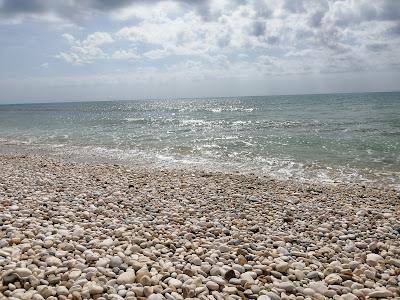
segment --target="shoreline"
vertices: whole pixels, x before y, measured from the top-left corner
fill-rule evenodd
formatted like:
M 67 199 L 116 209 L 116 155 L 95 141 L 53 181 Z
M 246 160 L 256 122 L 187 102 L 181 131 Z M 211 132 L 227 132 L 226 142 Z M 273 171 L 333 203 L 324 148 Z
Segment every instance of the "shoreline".
M 343 178 L 335 180 L 334 178 L 324 179 L 319 178 L 315 179 L 308 177 L 303 177 L 299 178 L 295 174 L 286 176 L 281 176 L 273 173 L 262 172 L 255 170 L 242 170 L 237 166 L 233 168 L 209 166 L 210 162 L 207 167 L 202 163 L 192 165 L 183 163 L 179 165 L 178 161 L 172 164 L 158 162 L 153 159 L 146 159 L 135 157 L 124 157 L 109 155 L 104 155 L 100 153 L 85 152 L 83 146 L 69 149 L 60 148 L 56 145 L 40 144 L 25 144 L 5 143 L 0 141 L 0 156 L 5 155 L 24 155 L 40 157 L 45 156 L 53 159 L 75 163 L 96 165 L 97 164 L 115 164 L 127 167 L 127 168 L 150 169 L 159 171 L 180 172 L 184 173 L 188 170 L 198 173 L 202 173 L 235 175 L 247 177 L 252 177 L 264 178 L 284 184 L 291 184 L 309 186 L 314 186 L 319 189 L 326 187 L 334 187 L 356 189 L 360 187 L 368 187 L 371 189 L 386 190 L 384 191 L 394 190 L 400 193 L 400 184 L 396 182 L 371 180 L 366 178 L 361 179 L 362 175 L 358 174 L 359 179 L 349 179 Z M 118 150 L 123 153 L 122 149 Z
M 350 299 L 381 298 L 392 299 L 400 296 L 400 193 L 394 189 L 342 184 L 334 186 L 275 180 L 270 178 L 239 174 L 217 173 L 194 170 L 174 170 L 148 169 L 109 163 L 90 163 L 74 162 L 59 158 L 10 153 L 0 155 L 0 220 L 1 224 L 0 251 L 0 298 L 15 299 L 127 299 L 148 298 L 152 300 L 192 298 L 203 299 Z

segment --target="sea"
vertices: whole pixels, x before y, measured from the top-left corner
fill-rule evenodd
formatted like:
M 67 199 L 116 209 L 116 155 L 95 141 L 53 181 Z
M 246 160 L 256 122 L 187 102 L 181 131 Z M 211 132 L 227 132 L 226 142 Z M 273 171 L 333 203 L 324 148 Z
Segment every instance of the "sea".
M 0 151 L 12 147 L 95 161 L 115 161 L 147 167 L 184 169 L 261 175 L 279 179 L 297 179 L 302 181 L 322 183 L 351 183 L 376 184 L 400 188 L 400 92 L 395 92 L 381 93 L 327 94 L 244 97 L 139 100 L 99 102 L 78 102 L 0 105 Z

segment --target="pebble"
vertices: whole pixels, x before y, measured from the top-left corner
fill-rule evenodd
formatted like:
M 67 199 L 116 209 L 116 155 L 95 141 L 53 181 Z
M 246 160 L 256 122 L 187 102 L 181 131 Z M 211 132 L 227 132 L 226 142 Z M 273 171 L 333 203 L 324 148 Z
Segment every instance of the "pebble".
M 123 299 L 178 300 L 187 299 L 216 300 L 238 300 L 242 299 L 277 300 L 333 299 L 338 300 L 373 299 L 400 299 L 399 275 L 400 249 L 398 214 L 398 192 L 386 189 L 345 185 L 320 186 L 292 181 L 283 182 L 253 175 L 210 173 L 194 170 L 166 170 L 134 168 L 106 163 L 83 164 L 75 162 L 29 155 L 11 159 L 0 156 L 0 277 L 0 299 L 67 300 L 119 300 Z
M 393 297 L 393 293 L 390 291 L 386 289 L 382 289 L 378 290 L 375 290 L 368 294 L 368 297 L 373 298 L 391 298 Z
M 182 282 L 179 280 L 172 278 L 168 281 L 168 285 L 175 288 L 176 289 L 177 289 L 182 287 Z
M 100 294 L 103 292 L 103 287 L 95 283 L 89 283 L 87 287 L 88 287 L 88 290 L 91 295 L 95 295 Z
M 208 281 L 206 284 L 206 287 L 210 290 L 212 291 L 219 290 L 219 285 L 216 283 L 212 281 Z
M 383 261 L 384 261 L 383 257 L 377 254 L 375 254 L 371 253 L 373 254 L 368 254 L 366 260 L 367 264 L 374 267 L 375 266 L 379 263 Z
M 136 278 L 135 271 L 131 270 L 126 272 L 125 272 L 121 274 L 117 277 L 117 283 L 123 285 L 130 284 L 134 283 Z
M 272 300 L 269 296 L 265 295 L 259 295 L 261 296 L 257 297 L 257 300 Z
M 340 275 L 336 274 L 329 274 L 329 275 L 325 277 L 324 281 L 329 285 L 339 284 L 343 281 Z
M 71 270 L 68 275 L 69 279 L 74 280 L 78 279 L 82 273 L 81 271 L 76 269 L 77 270 Z
M 280 262 L 280 263 L 276 265 L 275 269 L 279 272 L 282 273 L 286 273 L 288 270 L 290 266 L 289 265 L 287 262 Z
M 110 259 L 109 264 L 111 268 L 117 267 L 119 268 L 122 264 L 123 263 L 122 259 L 118 256 L 114 256 Z
M 151 294 L 148 298 L 148 300 L 163 300 L 163 298 L 161 294 Z
M 62 263 L 60 259 L 56 257 L 52 256 L 51 256 L 47 258 L 46 261 L 47 266 L 60 266 Z
M 286 291 L 287 292 L 291 293 L 295 292 L 296 289 L 293 283 L 291 282 L 281 282 L 277 284 L 277 287 Z
M 238 291 L 236 287 L 227 286 L 223 288 L 223 292 L 229 294 L 236 294 Z
M 324 282 L 319 281 L 317 282 L 310 282 L 309 287 L 317 293 L 324 295 L 328 290 L 328 289 Z
M 30 269 L 26 268 L 16 268 L 14 272 L 21 278 L 24 278 L 29 276 L 32 275 L 32 271 Z

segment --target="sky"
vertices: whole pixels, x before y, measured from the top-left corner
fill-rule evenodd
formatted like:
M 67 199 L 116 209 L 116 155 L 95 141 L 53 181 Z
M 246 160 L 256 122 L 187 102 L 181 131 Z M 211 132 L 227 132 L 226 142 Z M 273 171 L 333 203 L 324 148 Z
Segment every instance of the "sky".
M 400 0 L 173 0 L 0 0 L 0 103 L 103 100 L 119 100 L 172 97 L 203 97 L 345 92 L 400 91 Z

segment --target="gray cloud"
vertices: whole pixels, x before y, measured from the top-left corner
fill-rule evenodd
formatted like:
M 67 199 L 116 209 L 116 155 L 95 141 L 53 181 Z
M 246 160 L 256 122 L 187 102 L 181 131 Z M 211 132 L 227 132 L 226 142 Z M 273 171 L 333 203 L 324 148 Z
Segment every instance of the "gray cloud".
M 382 8 L 383 8 L 382 12 L 380 16 L 381 19 L 386 20 L 400 21 L 400 4 L 398 0 L 387 0 L 383 2 L 383 4 Z
M 397 24 L 391 27 L 387 30 L 387 34 L 390 36 L 400 36 L 400 20 Z
M 220 37 L 217 41 L 217 43 L 220 48 L 224 48 L 228 46 L 229 46 L 230 42 L 231 42 L 231 38 L 229 34 L 225 34 L 225 35 Z
M 143 1 L 133 0 L 111 0 L 113 1 L 107 0 L 90 0 L 92 1 L 88 1 L 87 6 L 101 10 L 107 11 L 117 9 L 122 7 L 127 6 L 135 2 L 145 2 L 142 0 Z M 148 1 L 151 2 L 156 2 L 154 1 Z
M 0 11 L 5 15 L 12 15 L 22 13 L 38 13 L 42 12 L 46 10 L 46 4 L 44 1 L 36 0 L 27 1 L 21 0 L 4 0 L 4 1 L 0 7 Z
M 288 11 L 291 13 L 301 13 L 306 12 L 305 7 L 304 9 L 303 1 L 301 0 L 294 0 L 296 1 L 290 0 L 285 0 L 283 7 Z
M 380 1 L 360 2 L 356 9 L 347 8 L 347 10 L 342 11 L 337 14 L 335 24 L 338 26 L 345 27 L 354 24 L 371 21 L 395 21 L 400 20 L 400 4 L 398 0 L 384 0 Z
M 275 36 L 269 36 L 267 39 L 267 43 L 271 45 L 277 45 L 279 42 L 279 37 Z
M 259 21 L 254 21 L 251 25 L 251 26 L 249 30 L 250 34 L 254 36 L 260 36 L 264 35 L 266 30 L 266 26 L 265 22 Z
M 92 12 L 102 12 L 106 13 L 121 8 L 136 4 L 146 4 L 150 5 L 159 2 L 166 1 L 164 0 L 78 0 L 64 1 L 42 0 L 3 0 L 3 2 L 0 1 L 0 16 L 4 18 L 11 18 L 21 16 L 34 16 L 38 17 L 47 13 L 52 13 L 55 15 L 64 19 L 77 20 L 83 15 L 89 14 Z M 208 4 L 210 0 L 175 0 L 173 1 L 184 3 L 182 4 L 193 6 L 198 13 L 206 18 L 211 17 Z
M 272 15 L 272 11 L 266 4 L 263 0 L 255 0 L 253 3 L 253 4 L 256 9 L 257 17 L 263 18 L 267 18 L 271 16 Z
M 325 14 L 325 11 L 323 11 L 319 10 L 312 14 L 309 18 L 309 25 L 313 27 L 320 27 L 322 24 L 322 20 Z
M 388 48 L 388 45 L 383 43 L 372 43 L 367 45 L 366 44 L 366 48 L 371 51 L 374 52 L 379 52 Z
M 167 1 L 165 0 L 73 0 L 65 1 L 43 0 L 4 0 L 0 2 L 0 16 L 5 19 L 23 16 L 32 16 L 39 17 L 47 13 L 50 13 L 63 19 L 78 20 L 83 16 L 91 15 L 92 12 L 101 12 L 106 13 L 138 3 L 151 5 L 158 2 Z M 400 6 L 398 0 L 382 0 L 380 1 L 362 1 L 356 2 L 356 8 L 352 7 L 345 7 L 341 10 L 336 12 L 335 17 L 335 25 L 343 27 L 366 21 L 379 20 L 393 21 L 400 20 Z M 316 28 L 320 27 L 327 11 L 338 3 L 343 3 L 347 1 L 326 0 L 322 1 L 318 0 L 312 0 L 308 1 L 300 0 L 285 0 L 282 7 L 288 14 L 303 14 L 308 13 L 309 25 Z M 219 17 L 222 12 L 216 12 L 210 9 L 211 0 L 172 0 L 180 3 L 185 6 L 190 7 L 206 21 L 214 20 Z M 233 0 L 228 3 L 232 7 L 247 4 L 251 4 L 255 9 L 257 18 L 266 19 L 270 18 L 273 13 L 273 6 L 268 1 L 260 0 Z

